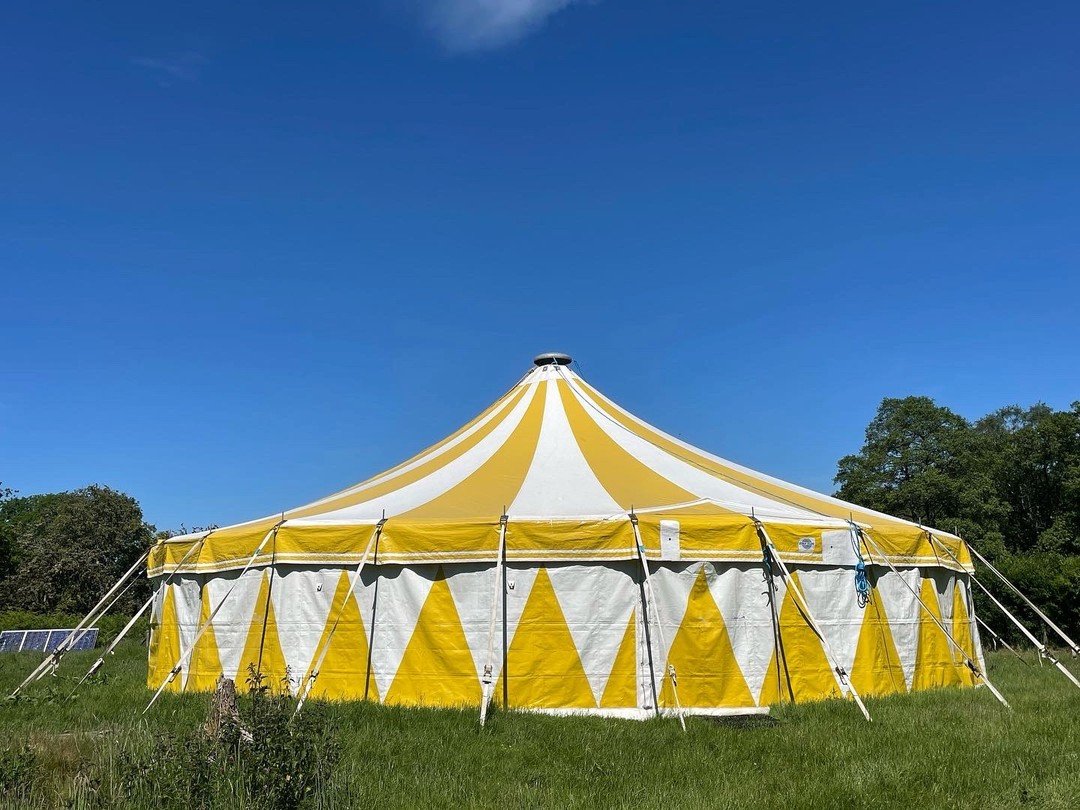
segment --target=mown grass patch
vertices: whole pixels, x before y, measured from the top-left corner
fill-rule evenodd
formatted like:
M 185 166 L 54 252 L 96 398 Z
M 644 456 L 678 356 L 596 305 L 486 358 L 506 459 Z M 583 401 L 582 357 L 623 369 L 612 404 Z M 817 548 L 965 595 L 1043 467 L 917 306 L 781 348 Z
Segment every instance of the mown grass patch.
M 145 718 L 145 647 L 124 643 L 105 672 L 70 701 L 66 697 L 96 653 L 70 654 L 60 676 L 32 686 L 25 699 L 0 704 L 0 806 L 143 807 L 153 795 L 160 806 L 262 806 L 269 788 L 250 773 L 253 768 L 281 780 L 291 766 L 318 771 L 303 799 L 309 807 L 419 806 L 788 807 L 1080 807 L 1080 692 L 1050 668 L 1029 667 L 1009 655 L 990 655 L 990 675 L 1013 705 L 1012 712 L 1001 707 L 986 690 L 952 689 L 867 701 L 875 721 L 867 724 L 852 704 L 842 701 L 779 708 L 770 719 L 720 721 L 690 717 L 685 735 L 671 719 L 641 722 L 494 712 L 485 730 L 478 727 L 476 712 L 310 702 L 303 714 L 311 720 L 301 739 L 279 736 L 262 759 L 230 765 L 199 747 L 209 699 L 204 695 L 165 696 Z M 39 659 L 36 655 L 0 655 L 0 687 L 6 694 Z M 265 735 L 282 734 L 292 701 L 264 703 Z M 252 718 L 253 700 L 241 700 L 243 717 Z M 214 783 L 200 794 L 191 786 L 201 779 Z

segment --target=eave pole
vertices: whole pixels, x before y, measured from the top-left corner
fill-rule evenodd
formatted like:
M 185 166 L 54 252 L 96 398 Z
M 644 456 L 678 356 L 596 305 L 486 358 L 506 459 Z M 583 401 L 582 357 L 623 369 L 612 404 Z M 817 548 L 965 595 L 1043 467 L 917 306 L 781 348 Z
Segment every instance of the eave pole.
M 644 573 L 643 588 L 646 599 L 646 614 L 651 607 L 661 652 L 667 649 L 660 618 L 659 610 L 652 586 L 650 571 L 636 515 L 632 510 L 629 514 L 632 527 L 639 560 Z M 664 678 L 670 678 L 676 709 L 676 714 L 682 730 L 686 731 L 684 714 L 678 694 L 677 687 L 677 676 L 673 665 L 668 662 L 668 657 L 665 652 L 663 669 L 661 680 L 661 692 Z M 651 672 L 653 689 L 656 693 L 655 672 Z M 659 714 L 659 700 L 657 694 L 655 711 Z
M 482 691 L 480 713 L 480 726 L 484 727 L 494 687 L 494 663 L 496 626 L 499 607 L 505 598 L 505 593 L 502 585 L 505 560 L 505 548 L 508 519 L 504 509 L 499 525 L 499 542 L 496 558 L 489 625 L 487 657 L 482 676 Z M 501 674 L 506 677 L 505 670 Z
M 368 543 L 358 564 L 352 574 L 348 590 L 330 628 L 315 657 L 310 673 L 298 691 L 297 696 L 298 701 L 293 717 L 300 713 L 314 683 L 317 678 L 321 667 L 329 650 L 331 640 L 339 624 L 341 618 L 354 592 L 373 549 L 377 544 L 387 519 L 384 517 L 376 524 Z

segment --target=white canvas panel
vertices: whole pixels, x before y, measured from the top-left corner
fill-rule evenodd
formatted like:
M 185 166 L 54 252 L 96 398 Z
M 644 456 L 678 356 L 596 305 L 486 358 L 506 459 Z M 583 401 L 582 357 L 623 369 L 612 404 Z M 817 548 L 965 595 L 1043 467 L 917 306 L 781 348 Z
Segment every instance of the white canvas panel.
M 406 567 L 393 565 L 381 565 L 378 572 L 378 600 L 374 617 L 370 620 L 374 622 L 373 641 L 371 652 L 373 672 L 380 695 L 385 696 L 393 682 L 423 606 L 431 589 L 438 569 L 436 564 Z
M 497 678 L 501 669 L 502 657 L 502 640 L 501 625 L 502 605 L 501 600 L 497 608 L 493 643 L 491 621 L 493 599 L 501 598 L 502 576 L 496 581 L 496 566 L 492 564 L 455 565 L 444 566 L 448 585 L 458 613 L 462 628 L 476 667 L 477 677 L 481 679 L 488 656 L 490 643 L 493 678 Z
M 920 620 L 922 609 L 918 601 L 905 582 L 918 593 L 921 583 L 918 568 L 902 569 L 897 572 L 883 570 L 876 565 L 871 573 L 872 598 L 881 599 L 890 627 L 900 660 L 907 688 L 911 688 L 917 652 Z
M 724 619 L 736 659 L 755 701 L 760 694 L 775 647 L 772 611 L 769 601 L 767 582 L 761 566 L 724 565 L 709 579 L 710 591 Z M 785 590 L 778 580 L 777 606 L 781 605 Z
M 804 567 L 798 570 L 799 581 L 810 611 L 829 644 L 838 664 L 851 674 L 853 667 L 863 620 L 863 609 L 858 606 L 858 595 L 855 589 L 855 571 L 850 569 Z M 837 678 L 837 683 L 847 692 L 846 688 Z
M 333 619 L 330 612 L 342 570 L 338 568 L 305 568 L 285 566 L 276 571 L 271 594 L 279 640 L 289 672 L 290 687 L 295 693 L 308 671 L 327 623 Z
M 629 565 L 589 565 L 558 564 L 548 566 L 548 573 L 595 698 L 599 705 L 627 627 L 630 616 L 639 603 L 639 591 Z
M 584 457 L 573 434 L 563 406 L 556 381 L 552 379 L 544 383 L 545 406 L 543 422 L 533 459 L 519 491 L 507 513 L 512 517 L 542 516 L 547 517 L 618 514 L 624 511 L 599 482 Z
M 209 597 L 211 612 L 220 602 L 221 606 L 212 623 L 223 675 L 242 686 L 248 677 L 248 672 L 238 672 L 239 663 L 254 616 L 256 603 L 264 574 L 269 569 L 253 568 L 245 572 L 242 578 L 238 578 L 239 571 L 227 572 L 208 578 Z
M 689 594 L 704 562 L 654 564 L 650 562 L 650 581 L 654 604 L 648 615 L 650 641 L 653 655 L 656 695 L 660 694 L 670 649 L 686 611 Z
M 188 653 L 192 647 L 199 628 L 201 606 L 202 576 L 176 576 L 172 584 L 174 601 L 178 625 L 182 666 L 180 676 L 182 684 L 186 684 L 190 665 L 191 657 Z

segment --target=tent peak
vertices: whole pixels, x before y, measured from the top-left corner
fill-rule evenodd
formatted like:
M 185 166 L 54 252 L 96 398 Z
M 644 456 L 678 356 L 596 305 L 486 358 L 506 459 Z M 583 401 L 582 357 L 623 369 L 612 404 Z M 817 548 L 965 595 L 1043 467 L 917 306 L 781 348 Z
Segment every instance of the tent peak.
M 572 358 L 568 354 L 557 352 L 547 352 L 536 355 L 533 360 L 535 366 L 553 365 L 568 365 L 572 363 Z

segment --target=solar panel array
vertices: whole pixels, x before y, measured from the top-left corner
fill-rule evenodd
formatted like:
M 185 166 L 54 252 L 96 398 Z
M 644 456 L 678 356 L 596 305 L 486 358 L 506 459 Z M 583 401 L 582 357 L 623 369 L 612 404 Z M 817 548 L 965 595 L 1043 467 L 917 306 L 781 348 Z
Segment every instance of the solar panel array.
M 0 652 L 14 652 L 25 651 L 54 652 L 74 631 L 73 627 L 66 629 L 8 630 L 0 632 Z M 85 628 L 76 635 L 75 643 L 69 649 L 78 650 L 92 649 L 97 644 L 98 628 Z

